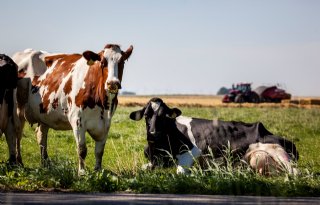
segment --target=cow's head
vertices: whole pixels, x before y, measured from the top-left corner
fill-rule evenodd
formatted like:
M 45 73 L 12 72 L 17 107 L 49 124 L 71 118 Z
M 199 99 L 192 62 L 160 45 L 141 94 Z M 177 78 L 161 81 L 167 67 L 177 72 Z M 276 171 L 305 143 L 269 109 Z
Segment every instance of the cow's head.
M 109 93 L 118 93 L 118 89 L 121 89 L 121 83 L 123 72 L 125 60 L 127 60 L 130 56 L 132 52 L 134 46 L 130 46 L 125 52 L 121 50 L 119 46 L 114 44 L 107 44 L 104 49 L 103 51 L 98 54 L 91 51 L 86 51 L 82 54 L 86 60 L 88 65 L 92 65 L 95 61 L 99 61 L 101 69 L 107 69 L 108 71 L 108 75 L 106 80 L 105 89 L 109 91 Z
M 153 140 L 154 140 L 164 134 L 164 133 L 166 129 L 165 124 L 166 126 L 166 121 L 169 118 L 173 119 L 180 115 L 181 115 L 181 111 L 177 108 L 172 108 L 174 109 L 169 108 L 160 98 L 152 98 L 147 104 L 146 106 L 145 106 L 140 110 L 135 111 L 130 114 L 130 118 L 137 121 L 142 119 L 143 115 L 145 117 L 147 129 L 148 141 Z
M 181 115 L 181 111 L 176 108 L 171 109 L 159 98 L 153 98 L 140 110 L 135 111 L 130 114 L 130 118 L 136 121 L 141 120 L 144 116 L 147 130 L 147 137 L 148 145 L 145 150 L 146 157 L 150 160 L 152 169 L 156 165 L 169 166 L 172 162 L 172 156 L 169 156 L 168 153 L 174 154 L 174 152 L 179 152 L 179 148 L 175 147 L 174 143 L 172 144 L 168 141 L 172 141 L 174 139 L 168 139 L 168 134 L 170 130 L 174 130 L 171 123 L 177 116 Z

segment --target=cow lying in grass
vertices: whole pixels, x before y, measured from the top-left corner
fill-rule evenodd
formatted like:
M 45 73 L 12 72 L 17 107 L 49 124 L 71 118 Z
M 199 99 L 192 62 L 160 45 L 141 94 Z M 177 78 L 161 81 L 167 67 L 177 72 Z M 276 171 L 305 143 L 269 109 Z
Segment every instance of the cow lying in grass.
M 176 108 L 171 109 L 159 98 L 152 98 L 143 109 L 131 113 L 129 117 L 133 120 L 140 120 L 145 117 L 146 122 L 148 146 L 145 149 L 145 154 L 149 161 L 150 169 L 160 164 L 164 166 L 171 166 L 172 159 L 177 160 L 177 173 L 187 173 L 194 162 L 194 159 L 206 155 L 210 152 L 214 155 L 213 157 L 218 158 L 223 156 L 225 148 L 229 146 L 232 151 L 232 155 L 241 158 L 244 156 L 250 146 L 256 143 L 278 145 L 291 157 L 281 159 L 288 162 L 292 159 L 298 159 L 298 153 L 294 144 L 290 141 L 281 137 L 274 135 L 265 128 L 262 123 L 246 123 L 242 122 L 200 119 L 181 116 L 181 111 Z M 247 159 L 251 162 L 249 159 L 257 159 L 256 153 L 260 152 L 247 153 Z M 255 146 L 259 149 L 264 149 L 263 146 Z M 268 152 L 272 150 L 272 148 L 268 148 Z M 264 155 L 266 160 L 268 155 Z

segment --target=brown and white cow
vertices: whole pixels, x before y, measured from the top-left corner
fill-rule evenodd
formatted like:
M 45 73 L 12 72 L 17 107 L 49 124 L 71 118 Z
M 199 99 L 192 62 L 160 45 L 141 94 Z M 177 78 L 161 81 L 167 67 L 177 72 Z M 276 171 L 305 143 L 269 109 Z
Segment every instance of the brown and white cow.
M 47 150 L 47 137 L 48 129 L 51 128 L 58 130 L 73 130 L 77 146 L 79 159 L 79 174 L 84 173 L 85 164 L 84 163 L 87 153 L 85 134 L 87 131 L 95 141 L 95 155 L 96 159 L 95 170 L 101 169 L 102 158 L 106 141 L 112 118 L 117 106 L 117 97 L 118 91 L 121 87 L 121 83 L 125 61 L 130 57 L 133 49 L 131 45 L 124 53 L 118 45 L 108 44 L 101 52 L 97 53 L 90 51 L 86 51 L 82 54 L 59 54 L 51 55 L 45 52 L 37 52 L 30 50 L 26 50 L 24 55 L 20 52 L 13 57 L 19 67 L 19 74 L 24 76 L 25 82 L 18 86 L 18 90 L 23 90 L 21 96 L 27 96 L 27 101 L 22 97 L 19 101 L 20 116 L 23 116 L 31 124 L 37 123 L 37 138 L 40 148 L 42 160 L 48 159 Z M 18 138 L 21 139 L 21 132 Z
M 9 56 L 0 53 L 0 137 L 3 133 L 5 134 L 9 150 L 9 164 L 16 164 L 16 131 L 20 128 L 16 127 L 19 126 L 19 122 L 17 112 L 16 88 L 17 86 L 18 75 L 17 71 L 18 67 L 15 63 Z

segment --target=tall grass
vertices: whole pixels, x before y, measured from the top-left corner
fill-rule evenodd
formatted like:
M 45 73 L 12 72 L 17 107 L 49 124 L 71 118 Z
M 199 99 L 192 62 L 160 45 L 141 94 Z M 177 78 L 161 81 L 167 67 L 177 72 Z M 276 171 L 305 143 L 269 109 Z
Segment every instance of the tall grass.
M 5 163 L 8 156 L 7 146 L 4 137 L 0 138 L 0 177 L 0 190 L 34 191 L 38 190 L 51 191 L 51 190 L 101 192 L 126 191 L 140 193 L 177 193 L 200 194 L 218 194 L 292 196 L 320 196 L 320 167 L 318 153 L 320 146 L 320 109 L 272 108 L 212 108 L 180 107 L 184 115 L 211 119 L 234 120 L 249 122 L 261 121 L 273 133 L 287 138 L 295 142 L 300 154 L 300 158 L 297 165 L 302 174 L 295 176 L 285 174 L 272 177 L 264 177 L 257 174 L 244 165 L 238 166 L 232 166 L 233 161 L 226 151 L 225 158 L 226 164 L 210 157 L 206 168 L 201 168 L 197 162 L 191 170 L 191 175 L 187 176 L 176 175 L 175 168 L 160 168 L 152 171 L 141 169 L 142 165 L 147 162 L 143 154 L 144 147 L 146 143 L 145 123 L 143 120 L 138 122 L 132 121 L 128 118 L 129 113 L 141 107 L 119 107 L 113 119 L 103 159 L 103 170 L 97 172 L 93 171 L 95 161 L 94 156 L 94 141 L 87 135 L 88 156 L 86 160 L 87 174 L 81 177 L 77 175 L 77 158 L 75 142 L 71 131 L 58 131 L 50 130 L 48 140 L 48 152 L 51 162 L 49 167 L 43 168 L 40 164 L 40 151 L 33 128 L 26 126 L 22 143 L 22 155 L 25 167 L 10 167 Z

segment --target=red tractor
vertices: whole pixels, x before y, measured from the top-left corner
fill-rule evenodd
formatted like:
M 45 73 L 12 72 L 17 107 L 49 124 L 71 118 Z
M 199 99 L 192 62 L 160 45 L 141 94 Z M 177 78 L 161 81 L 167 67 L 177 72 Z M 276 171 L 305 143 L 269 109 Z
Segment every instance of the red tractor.
M 248 102 L 253 103 L 259 103 L 260 101 L 259 95 L 255 92 L 251 90 L 251 83 L 240 83 L 236 85 L 237 86 L 232 85 L 232 89 L 230 89 L 228 94 L 227 94 L 223 97 L 222 102 L 227 103 L 231 102 L 240 103 Z
M 260 97 L 260 101 L 263 102 L 274 102 L 279 103 L 284 99 L 289 99 L 291 98 L 291 94 L 285 92 L 285 90 L 281 89 L 276 86 L 259 86 L 254 90 Z

